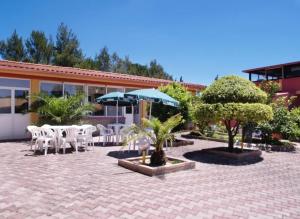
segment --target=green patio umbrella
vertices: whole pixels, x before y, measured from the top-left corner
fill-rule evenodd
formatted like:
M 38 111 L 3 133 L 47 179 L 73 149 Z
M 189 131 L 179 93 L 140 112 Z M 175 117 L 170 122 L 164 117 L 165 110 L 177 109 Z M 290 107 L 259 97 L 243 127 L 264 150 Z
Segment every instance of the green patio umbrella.
M 177 107 L 179 106 L 179 102 L 173 98 L 166 94 L 158 90 L 153 88 L 154 89 L 144 89 L 132 91 L 124 94 L 124 97 L 129 99 L 130 100 L 144 100 L 150 102 L 150 108 L 149 117 L 151 120 L 152 103 L 161 103 L 165 105 L 174 106 L 172 107 Z
M 132 99 L 129 99 L 124 97 L 124 93 L 120 92 L 112 92 L 110 93 L 109 93 L 97 98 L 96 101 L 101 104 L 108 106 L 116 106 L 116 121 L 118 124 L 118 110 L 119 106 L 131 106 L 136 105 L 137 101 Z

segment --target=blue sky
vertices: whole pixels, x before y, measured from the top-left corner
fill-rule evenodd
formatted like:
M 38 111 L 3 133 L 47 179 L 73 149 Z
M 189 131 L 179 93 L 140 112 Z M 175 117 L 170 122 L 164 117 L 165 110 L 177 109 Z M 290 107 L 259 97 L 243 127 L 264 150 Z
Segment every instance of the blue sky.
M 107 46 L 110 52 L 116 51 L 120 56 L 128 55 L 133 61 L 144 64 L 155 58 L 164 66 L 165 70 L 178 79 L 182 74 L 184 81 L 205 84 L 209 84 L 217 75 L 237 74 L 247 76 L 240 72 L 245 69 L 254 67 L 300 60 L 300 30 L 299 26 L 300 16 L 300 0 L 169 0 L 81 0 L 52 0 L 46 1 L 30 0 L 24 1 L 9 0 L 1 2 L 0 25 L 0 39 L 6 39 L 15 28 L 19 34 L 26 38 L 33 29 L 42 30 L 55 38 L 55 34 L 58 24 L 63 22 L 72 28 L 77 35 L 81 43 L 81 47 L 87 56 L 94 56 L 103 46 Z

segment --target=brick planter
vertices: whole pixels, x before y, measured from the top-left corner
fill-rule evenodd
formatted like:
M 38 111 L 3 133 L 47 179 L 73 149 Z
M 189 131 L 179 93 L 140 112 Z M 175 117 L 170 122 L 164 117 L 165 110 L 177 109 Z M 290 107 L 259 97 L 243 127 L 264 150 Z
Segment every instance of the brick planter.
M 118 161 L 118 165 L 126 168 L 130 170 L 144 174 L 149 176 L 153 176 L 165 174 L 179 171 L 183 170 L 194 169 L 195 167 L 195 162 L 193 161 L 188 161 L 168 156 L 167 157 L 168 161 L 166 165 L 164 166 L 152 167 L 154 166 L 145 165 L 141 163 L 141 157 L 130 158 L 126 159 L 119 159 Z M 150 160 L 150 156 L 146 156 L 146 160 Z
M 224 150 L 228 149 L 224 147 L 221 147 L 217 148 L 203 149 L 205 152 L 218 155 L 224 157 L 224 158 L 233 159 L 238 161 L 251 160 L 259 159 L 260 158 L 262 153 L 260 150 L 244 149 L 243 148 L 243 152 L 240 153 L 228 152 Z

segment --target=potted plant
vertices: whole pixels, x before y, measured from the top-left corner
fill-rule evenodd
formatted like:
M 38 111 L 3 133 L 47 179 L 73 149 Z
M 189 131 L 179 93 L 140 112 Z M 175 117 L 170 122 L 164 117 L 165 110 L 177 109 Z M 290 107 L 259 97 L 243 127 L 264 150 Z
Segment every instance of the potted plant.
M 167 160 L 163 148 L 164 143 L 167 141 L 173 141 L 174 139 L 174 135 L 171 131 L 180 124 L 184 122 L 180 113 L 171 117 L 164 122 L 162 122 L 158 119 L 157 118 L 153 118 L 150 120 L 143 118 L 142 121 L 142 126 L 133 126 L 132 128 L 136 134 L 134 138 L 138 138 L 144 136 L 148 137 L 151 141 L 154 147 L 155 147 L 155 151 L 151 154 L 150 161 L 150 165 L 153 166 L 160 166 L 165 165 Z M 127 145 L 127 142 L 135 139 L 129 139 L 123 144 Z

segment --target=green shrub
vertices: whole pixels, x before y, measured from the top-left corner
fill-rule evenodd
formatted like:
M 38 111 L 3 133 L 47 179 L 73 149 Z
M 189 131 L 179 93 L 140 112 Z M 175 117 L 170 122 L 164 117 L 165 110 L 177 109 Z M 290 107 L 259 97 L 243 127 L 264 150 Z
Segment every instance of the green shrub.
M 187 90 L 184 86 L 179 83 L 173 82 L 175 83 L 167 84 L 169 85 L 159 87 L 160 91 L 167 94 L 172 97 L 178 101 L 179 101 L 179 107 L 177 108 L 159 103 L 154 103 L 153 106 L 152 111 L 152 115 L 157 118 L 161 121 L 163 122 L 165 121 L 172 116 L 173 116 L 179 113 L 182 115 L 183 119 L 185 122 L 178 125 L 175 129 L 176 130 L 183 129 L 185 124 L 186 124 L 191 121 L 191 117 L 190 110 L 192 103 L 193 99 L 196 98 L 192 93 Z
M 236 76 L 227 76 L 217 80 L 211 85 L 204 90 L 201 96 L 202 103 L 197 104 L 194 110 L 194 118 L 200 120 L 197 122 L 206 124 L 219 122 L 222 121 L 226 128 L 228 135 L 228 147 L 233 150 L 234 138 L 237 134 L 240 127 L 250 122 L 259 123 L 271 120 L 273 115 L 272 108 L 264 103 L 267 101 L 267 94 L 259 88 L 253 83 L 243 78 Z
M 55 97 L 42 94 L 37 95 L 33 96 L 34 101 L 31 106 L 31 112 L 35 112 L 39 115 L 39 119 L 38 124 L 42 125 L 44 124 L 57 125 L 76 124 L 80 121 L 84 114 L 88 113 L 94 109 L 92 105 L 83 103 L 84 98 L 84 94 L 78 94 L 74 96 L 64 97 Z

